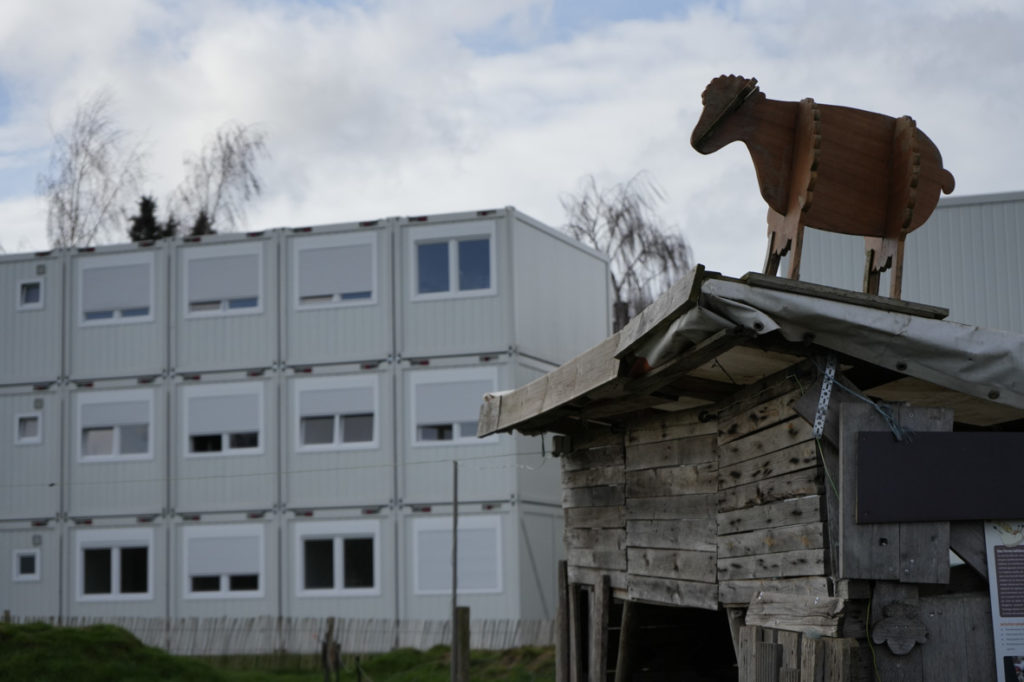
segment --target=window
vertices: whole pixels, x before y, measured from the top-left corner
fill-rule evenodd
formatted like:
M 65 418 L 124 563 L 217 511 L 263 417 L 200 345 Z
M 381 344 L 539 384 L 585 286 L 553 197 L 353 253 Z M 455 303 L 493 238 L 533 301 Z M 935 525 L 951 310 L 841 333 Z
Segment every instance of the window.
M 31 549 L 26 549 L 14 550 L 13 557 L 13 580 L 19 582 L 26 581 L 37 581 L 41 580 L 40 550 L 36 548 Z
M 186 526 L 182 529 L 184 549 L 184 580 L 183 593 L 186 598 L 207 598 L 262 597 L 264 593 L 264 564 L 263 527 L 259 525 Z
M 468 368 L 460 369 L 423 371 L 412 374 L 413 425 L 414 443 L 418 445 L 431 445 L 479 443 L 494 443 L 497 439 L 496 435 L 481 439 L 476 438 L 479 412 L 484 394 L 496 390 L 496 372 L 490 368 Z
M 185 311 L 186 316 L 259 313 L 262 309 L 260 299 L 262 250 L 259 244 L 241 246 L 233 245 L 228 247 L 211 249 L 207 247 L 189 250 L 185 255 L 185 280 L 186 284 Z
M 80 306 L 81 312 L 80 325 L 144 322 L 152 321 L 153 281 L 153 260 L 150 254 L 89 259 L 80 261 Z
M 78 566 L 76 576 L 78 601 L 125 600 L 152 599 L 153 569 L 151 555 L 154 535 L 152 529 L 98 529 L 76 531 L 76 554 Z
M 298 596 L 354 596 L 379 594 L 379 550 L 378 545 L 379 521 L 334 521 L 300 522 L 295 525 L 296 552 L 296 589 Z
M 150 434 L 153 411 L 153 392 L 150 388 L 77 394 L 79 434 L 78 445 L 79 461 L 88 462 L 134 459 L 148 459 L 152 457 Z
M 15 415 L 15 444 L 19 445 L 38 444 L 42 442 L 42 412 L 29 412 Z
M 296 380 L 295 388 L 298 421 L 296 449 L 300 451 L 328 451 L 344 449 L 367 449 L 377 447 L 377 427 L 376 423 L 378 379 L 376 375 L 323 377 Z
M 474 593 L 500 593 L 502 589 L 500 517 L 493 515 L 460 516 L 458 523 L 458 592 L 463 594 Z M 450 593 L 451 585 L 452 519 L 448 517 L 421 517 L 413 519 L 413 534 L 414 590 L 416 594 L 435 594 Z
M 185 455 L 194 457 L 228 455 L 262 454 L 263 384 L 258 382 L 246 383 L 185 387 L 184 392 L 186 426 Z
M 453 227 L 422 228 L 415 231 L 413 254 L 416 269 L 412 293 L 414 300 L 487 295 L 494 293 L 494 223 L 472 223 L 463 226 Z
M 37 310 L 43 308 L 43 280 L 39 279 L 34 279 L 30 280 L 23 280 L 18 283 L 18 298 L 16 306 L 17 310 Z
M 376 302 L 375 282 L 376 260 L 376 234 L 329 235 L 318 237 L 306 237 L 297 242 L 294 263 L 297 298 L 296 305 L 300 308 L 329 307 L 372 304 Z

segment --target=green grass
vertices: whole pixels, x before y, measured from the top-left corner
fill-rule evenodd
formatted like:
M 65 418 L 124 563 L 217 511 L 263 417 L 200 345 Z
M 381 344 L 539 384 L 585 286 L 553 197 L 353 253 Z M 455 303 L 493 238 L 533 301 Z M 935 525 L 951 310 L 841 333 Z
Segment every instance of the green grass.
M 172 656 L 158 649 L 144 646 L 131 633 L 117 627 L 101 625 L 84 628 L 58 628 L 44 624 L 12 625 L 0 624 L 0 682 L 64 682 L 72 679 L 78 682 L 323 682 L 323 673 L 315 668 L 311 656 L 224 657 L 204 659 Z M 428 651 L 406 649 L 358 658 L 365 682 L 446 682 L 449 678 L 449 653 L 447 647 L 436 647 Z M 526 647 L 505 651 L 471 651 L 471 679 L 475 681 L 514 682 L 552 682 L 554 678 L 554 653 L 551 647 Z M 343 656 L 344 670 L 338 678 L 343 682 L 356 682 L 356 656 Z

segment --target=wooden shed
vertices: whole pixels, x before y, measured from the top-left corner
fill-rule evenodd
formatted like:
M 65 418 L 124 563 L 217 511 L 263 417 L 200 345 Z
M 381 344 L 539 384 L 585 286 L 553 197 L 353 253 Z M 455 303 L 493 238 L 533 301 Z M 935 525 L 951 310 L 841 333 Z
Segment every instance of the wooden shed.
M 851 680 L 1003 680 L 1011 660 L 996 662 L 984 520 L 1024 518 L 1020 456 L 1024 410 L 1024 337 L 945 321 L 943 309 L 755 274 L 731 279 L 698 267 L 623 329 L 570 362 L 518 390 L 485 396 L 479 432 L 557 433 L 555 453 L 561 459 L 566 561 L 561 570 L 558 649 L 559 677 L 566 682 L 682 679 L 803 682 Z

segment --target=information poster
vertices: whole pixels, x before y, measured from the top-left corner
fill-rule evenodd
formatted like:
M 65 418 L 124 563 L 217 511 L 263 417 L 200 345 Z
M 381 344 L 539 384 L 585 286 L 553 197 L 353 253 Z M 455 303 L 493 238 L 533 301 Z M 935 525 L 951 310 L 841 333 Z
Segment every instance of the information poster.
M 997 675 L 1000 682 L 1024 682 L 1024 521 L 987 521 L 985 527 Z

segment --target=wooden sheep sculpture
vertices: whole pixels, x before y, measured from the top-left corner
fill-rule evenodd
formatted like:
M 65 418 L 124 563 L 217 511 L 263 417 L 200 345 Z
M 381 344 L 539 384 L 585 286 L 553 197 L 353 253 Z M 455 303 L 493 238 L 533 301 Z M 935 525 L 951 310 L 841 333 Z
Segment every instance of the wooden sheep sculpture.
M 736 140 L 744 141 L 752 157 L 762 197 L 768 204 L 768 248 L 764 273 L 776 275 L 781 258 L 791 252 L 788 277 L 798 280 L 804 226 L 866 237 L 865 291 L 877 295 L 880 273 L 892 267 L 890 297 L 900 298 L 904 241 L 908 233 L 924 223 L 936 206 L 940 191 L 949 194 L 954 188 L 954 177 L 943 167 L 940 152 L 909 116 L 897 118 L 846 107 L 819 104 L 810 99 L 794 102 L 769 100 L 757 87 L 757 79 L 725 75 L 712 80 L 702 95 L 704 109 L 691 137 L 692 147 L 707 155 Z

